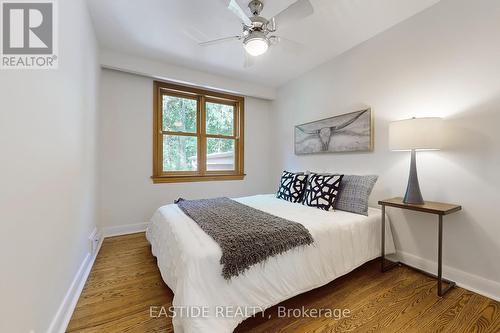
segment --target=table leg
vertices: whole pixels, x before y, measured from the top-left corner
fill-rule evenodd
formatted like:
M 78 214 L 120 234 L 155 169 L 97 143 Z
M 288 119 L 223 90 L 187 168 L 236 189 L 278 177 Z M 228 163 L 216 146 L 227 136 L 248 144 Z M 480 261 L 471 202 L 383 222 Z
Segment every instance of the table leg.
M 438 277 L 437 275 L 438 282 L 437 280 L 438 286 L 437 285 L 438 292 L 438 296 L 442 297 L 445 294 L 452 288 L 456 285 L 455 282 L 447 280 L 442 278 L 442 253 L 443 231 L 443 216 L 439 214 L 438 236 Z M 449 283 L 448 284 L 448 285 L 444 290 L 443 287 L 443 282 Z
M 384 272 L 385 251 L 385 205 L 382 205 L 381 209 L 382 213 L 381 220 L 381 265 L 381 272 Z
M 385 217 L 385 205 L 382 205 L 382 210 L 381 208 L 382 213 L 381 220 L 381 272 L 385 272 L 394 267 L 399 266 L 399 262 L 393 262 L 389 260 L 390 264 L 389 263 L 386 267 L 385 262 L 385 230 L 386 232 L 385 225 L 386 220 Z
M 443 219 L 442 215 L 439 215 L 438 237 L 438 295 L 442 297 L 442 235 L 443 229 L 442 222 L 443 224 Z

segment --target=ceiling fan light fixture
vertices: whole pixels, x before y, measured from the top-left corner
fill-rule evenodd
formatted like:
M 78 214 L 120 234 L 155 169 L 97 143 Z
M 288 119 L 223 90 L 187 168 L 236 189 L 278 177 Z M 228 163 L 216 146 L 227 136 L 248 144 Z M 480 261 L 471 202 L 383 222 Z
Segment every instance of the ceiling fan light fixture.
M 280 26 L 292 25 L 295 21 L 310 16 L 315 12 L 310 0 L 293 0 L 293 3 L 270 19 L 260 16 L 264 6 L 264 0 L 247 0 L 251 15 L 249 18 L 245 10 L 243 10 L 238 2 L 242 2 L 242 0 L 222 0 L 228 8 L 239 20 L 242 24 L 242 33 L 240 34 L 199 43 L 202 46 L 206 46 L 233 41 L 242 41 L 245 51 L 245 59 L 244 66 L 245 68 L 251 65 L 250 59 L 266 53 L 269 48 L 276 45 L 282 41 L 288 42 L 290 45 L 290 40 L 282 39 L 275 34 Z M 297 45 L 297 43 L 291 42 Z
M 249 36 L 245 38 L 244 42 L 244 47 L 247 53 L 248 53 L 253 56 L 258 56 L 263 54 L 268 50 L 269 46 L 269 41 L 267 37 L 263 34 L 258 32 L 252 32 Z

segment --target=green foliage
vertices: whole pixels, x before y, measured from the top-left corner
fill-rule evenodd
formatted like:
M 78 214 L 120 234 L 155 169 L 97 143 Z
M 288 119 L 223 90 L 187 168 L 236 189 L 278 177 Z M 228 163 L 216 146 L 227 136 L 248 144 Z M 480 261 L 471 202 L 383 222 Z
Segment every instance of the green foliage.
M 232 136 L 234 133 L 234 110 L 233 106 L 208 102 L 210 103 L 206 103 L 206 130 L 207 134 L 214 134 Z M 234 152 L 234 140 L 230 139 L 207 139 L 207 154 L 226 152 Z
M 197 170 L 196 162 L 197 152 L 197 137 L 183 136 L 165 135 L 163 143 L 163 167 L 165 171 L 192 171 Z
M 164 112 L 163 123 L 163 130 L 168 131 L 183 132 L 196 133 L 196 125 L 197 101 L 195 100 L 164 95 L 163 98 L 163 108 Z
M 234 110 L 233 106 L 221 104 L 212 103 L 208 102 L 210 103 L 206 103 L 206 134 L 216 134 L 220 135 L 233 136 L 234 116 Z
M 208 154 L 216 153 L 229 152 L 234 152 L 234 140 L 232 139 L 222 139 L 208 138 L 207 141 L 207 150 Z

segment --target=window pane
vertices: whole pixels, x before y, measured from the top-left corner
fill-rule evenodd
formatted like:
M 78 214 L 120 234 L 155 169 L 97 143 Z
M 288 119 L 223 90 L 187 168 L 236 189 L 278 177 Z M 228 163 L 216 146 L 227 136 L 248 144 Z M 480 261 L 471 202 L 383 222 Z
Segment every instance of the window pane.
M 234 132 L 234 106 L 229 105 L 207 102 L 206 105 L 206 133 L 208 134 L 223 135 L 232 136 Z
M 206 158 L 207 168 L 208 171 L 217 170 L 235 170 L 235 140 L 231 139 L 223 139 L 207 138 L 207 154 Z
M 197 137 L 188 136 L 163 135 L 163 171 L 197 171 Z
M 192 99 L 163 95 L 163 130 L 168 131 L 183 132 L 196 133 L 197 101 Z

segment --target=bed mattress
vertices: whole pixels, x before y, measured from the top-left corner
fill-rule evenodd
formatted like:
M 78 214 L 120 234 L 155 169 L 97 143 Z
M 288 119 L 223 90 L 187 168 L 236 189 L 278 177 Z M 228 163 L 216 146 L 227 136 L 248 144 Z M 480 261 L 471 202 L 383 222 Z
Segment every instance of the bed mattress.
M 237 198 L 233 200 L 263 211 L 304 225 L 309 231 L 314 239 L 314 243 L 308 246 L 295 248 L 251 267 L 242 274 L 226 281 L 221 274 L 222 267 L 219 261 L 222 254 L 219 245 L 174 204 L 163 206 L 156 211 L 146 233 L 163 278 L 174 294 L 173 305 L 177 313 L 172 320 L 175 333 L 208 332 L 232 332 L 239 323 L 254 313 L 267 308 L 299 294 L 324 285 L 375 258 L 380 256 L 381 210 L 369 207 L 368 216 L 359 215 L 342 211 L 326 211 L 278 199 L 271 194 Z M 394 245 L 389 223 L 386 223 L 386 253 L 394 253 Z

